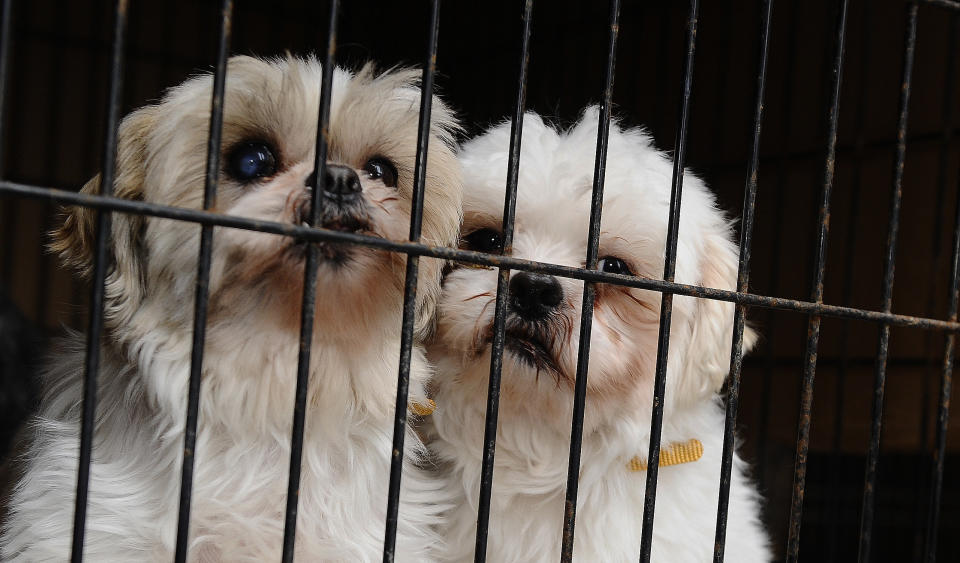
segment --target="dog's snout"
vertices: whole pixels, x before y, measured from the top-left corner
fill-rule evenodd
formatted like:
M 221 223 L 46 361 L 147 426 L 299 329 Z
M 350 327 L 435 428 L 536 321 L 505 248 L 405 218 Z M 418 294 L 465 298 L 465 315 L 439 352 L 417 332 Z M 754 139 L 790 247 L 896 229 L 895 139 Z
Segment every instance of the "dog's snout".
M 563 292 L 559 282 L 554 276 L 544 274 L 525 272 L 512 274 L 509 286 L 511 310 L 527 320 L 535 320 L 542 319 L 559 306 L 563 298 Z
M 362 188 L 358 175 L 352 168 L 345 166 L 328 164 L 325 171 L 325 179 L 323 190 L 327 193 L 341 198 L 355 195 L 361 192 Z
M 362 191 L 362 186 L 358 175 L 352 168 L 340 165 L 328 164 L 325 170 L 325 181 L 323 187 L 323 192 L 338 199 L 358 194 Z M 315 170 L 309 174 L 304 183 L 306 187 L 315 188 L 317 184 L 317 175 Z

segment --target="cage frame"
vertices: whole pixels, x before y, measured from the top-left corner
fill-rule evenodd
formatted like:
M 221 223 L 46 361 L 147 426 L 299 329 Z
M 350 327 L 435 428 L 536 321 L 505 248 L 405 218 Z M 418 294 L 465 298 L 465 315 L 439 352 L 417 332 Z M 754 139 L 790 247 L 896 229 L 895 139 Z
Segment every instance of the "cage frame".
M 683 174 L 699 12 L 699 0 L 689 1 L 676 137 L 664 273 L 661 279 L 607 273 L 597 270 L 597 252 L 621 0 L 610 0 L 609 34 L 597 143 L 586 266 L 577 268 L 419 243 L 441 1 L 430 1 L 427 46 L 421 81 L 421 100 L 409 241 L 401 242 L 316 227 L 318 189 L 313 191 L 313 216 L 306 226 L 253 220 L 211 212 L 216 200 L 225 86 L 234 8 L 233 0 L 221 0 L 218 50 L 214 66 L 203 206 L 199 211 L 113 197 L 129 0 L 115 0 L 100 194 L 94 195 L 7 180 L 0 153 L 0 197 L 34 199 L 97 210 L 94 269 L 92 274 L 71 562 L 82 562 L 103 314 L 104 281 L 107 269 L 106 245 L 111 213 L 129 213 L 200 224 L 190 377 L 182 464 L 175 561 L 187 561 L 189 522 L 213 232 L 215 226 L 277 234 L 305 241 L 355 244 L 407 255 L 400 357 L 383 560 L 394 561 L 398 513 L 419 256 L 497 268 L 498 280 L 483 449 L 475 559 L 485 561 L 494 463 L 507 288 L 511 270 L 543 273 L 583 281 L 584 294 L 560 561 L 572 561 L 575 533 L 576 503 L 595 283 L 602 283 L 651 290 L 662 294 L 640 559 L 650 561 L 673 295 L 734 302 L 733 337 L 727 392 L 714 561 L 723 562 L 736 421 L 739 402 L 743 334 L 748 307 L 801 313 L 808 316 L 808 335 L 804 357 L 786 561 L 797 562 L 821 318 L 828 317 L 877 323 L 880 328 L 875 365 L 870 438 L 867 450 L 859 536 L 859 561 L 869 560 L 890 329 L 895 325 L 945 333 L 936 421 L 930 493 L 927 502 L 923 561 L 935 561 L 956 334 L 958 330 L 958 290 L 960 286 L 960 200 L 957 206 L 951 258 L 947 319 L 892 313 L 892 294 L 918 13 L 921 6 L 947 10 L 955 23 L 960 15 L 960 2 L 953 0 L 905 0 L 904 54 L 880 311 L 823 303 L 823 291 L 849 0 L 840 0 L 835 29 L 826 143 L 816 238 L 816 259 L 809 300 L 796 300 L 750 293 L 748 287 L 773 0 L 761 0 L 758 59 L 750 155 L 744 189 L 738 277 L 735 291 L 674 282 Z M 297 505 L 316 283 L 315 247 L 307 244 L 305 276 L 282 561 L 293 561 Z M 503 218 L 504 246 L 509 249 L 513 236 L 523 118 L 525 112 L 533 0 L 522 0 L 520 49 Z M 332 79 L 335 58 L 339 0 L 330 1 L 314 167 L 319 183 L 324 179 Z M 4 136 L 11 44 L 12 0 L 3 0 L 0 24 L 0 140 Z M 953 83 L 956 49 L 947 53 L 948 80 Z

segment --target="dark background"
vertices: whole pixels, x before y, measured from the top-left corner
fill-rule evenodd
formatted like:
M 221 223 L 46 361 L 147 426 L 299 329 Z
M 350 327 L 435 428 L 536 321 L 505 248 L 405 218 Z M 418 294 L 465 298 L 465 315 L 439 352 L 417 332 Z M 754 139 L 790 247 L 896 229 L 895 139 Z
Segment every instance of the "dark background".
M 836 13 L 835 1 L 775 2 L 759 178 L 751 292 L 808 300 L 816 213 L 824 165 L 826 106 Z M 14 1 L 13 48 L 3 144 L 6 180 L 77 189 L 97 171 L 102 141 L 113 3 L 58 0 Z M 839 126 L 840 130 L 824 302 L 879 310 L 907 2 L 857 0 L 850 2 Z M 955 67 L 957 18 L 947 9 L 923 4 L 920 16 L 909 126 L 894 313 L 945 318 L 960 146 L 954 134 L 960 97 L 950 96 L 951 66 Z M 855 558 L 878 329 L 874 323 L 826 319 L 822 327 L 801 546 L 803 561 L 845 561 Z M 874 532 L 874 561 L 917 560 L 924 528 L 943 334 L 897 327 L 892 331 Z M 749 147 L 759 35 L 759 1 L 703 2 L 698 29 L 688 164 L 717 191 L 723 208 L 740 215 Z M 740 419 L 744 456 L 753 462 L 767 502 L 765 516 L 779 554 L 785 545 L 806 316 L 755 309 L 749 315 L 764 339 L 745 364 Z M 522 1 L 446 2 L 441 8 L 437 87 L 458 111 L 471 134 L 511 114 L 515 96 Z M 625 123 L 647 126 L 661 148 L 673 150 L 677 123 L 686 2 L 625 2 L 622 9 L 614 97 L 617 113 Z M 585 105 L 600 101 L 607 36 L 607 4 L 567 1 L 539 2 L 534 9 L 528 106 L 560 123 L 571 123 Z M 124 95 L 125 112 L 154 99 L 192 73 L 210 70 L 216 52 L 219 1 L 132 2 Z M 0 288 L 42 334 L 55 335 L 65 326 L 82 327 L 87 289 L 70 278 L 42 248 L 55 211 L 42 202 L 0 198 Z M 427 3 L 351 1 L 342 6 L 338 60 L 349 66 L 371 59 L 383 66 L 421 64 L 426 51 Z M 326 2 L 259 2 L 236 0 L 232 52 L 263 55 L 314 52 L 325 43 Z M 949 433 L 938 552 L 942 561 L 960 558 L 960 501 L 957 481 L 960 435 Z M 29 384 L 8 368 L 0 395 L 5 434 L 12 431 Z M 18 342 L 31 330 L 11 313 L 3 321 L 15 350 L 31 350 Z

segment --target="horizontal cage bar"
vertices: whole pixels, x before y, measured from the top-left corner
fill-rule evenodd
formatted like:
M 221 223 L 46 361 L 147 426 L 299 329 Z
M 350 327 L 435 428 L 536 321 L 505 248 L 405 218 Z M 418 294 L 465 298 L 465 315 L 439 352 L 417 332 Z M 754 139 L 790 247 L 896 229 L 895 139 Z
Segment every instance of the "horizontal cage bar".
M 635 277 L 464 250 L 407 242 L 401 242 L 364 235 L 233 216 L 105 196 L 85 194 L 0 180 L 0 194 L 17 195 L 35 199 L 45 199 L 66 204 L 159 217 L 169 219 L 289 236 L 312 242 L 328 241 L 358 244 L 390 251 L 444 259 L 490 267 L 508 267 L 516 270 L 541 272 L 557 276 L 708 299 L 712 299 L 772 309 L 875 322 L 887 322 L 894 326 L 912 327 L 956 332 L 960 330 L 960 322 L 905 315 L 784 298 L 737 292 L 640 277 Z

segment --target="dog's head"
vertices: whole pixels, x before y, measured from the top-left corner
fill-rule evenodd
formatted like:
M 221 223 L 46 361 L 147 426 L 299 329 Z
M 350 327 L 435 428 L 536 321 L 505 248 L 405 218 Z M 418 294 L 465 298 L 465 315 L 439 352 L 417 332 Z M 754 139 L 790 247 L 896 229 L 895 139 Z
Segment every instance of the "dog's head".
M 420 94 L 417 70 L 400 70 L 377 75 L 369 65 L 356 74 L 337 68 L 334 73 L 326 181 L 318 183 L 313 173 L 322 67 L 315 59 L 282 58 L 268 61 L 239 55 L 228 62 L 219 186 L 214 211 L 268 221 L 303 224 L 311 212 L 311 190 L 322 184 L 318 227 L 407 240 L 412 199 Z M 125 118 L 120 126 L 115 196 L 193 209 L 202 209 L 212 86 L 211 75 L 195 77 L 170 90 L 158 104 L 139 109 Z M 216 228 L 210 286 L 210 322 L 229 321 L 231 317 L 294 329 L 298 326 L 306 245 L 291 238 L 243 230 Z M 115 213 L 109 246 L 110 262 L 106 299 L 108 326 L 123 327 L 151 295 L 182 305 L 192 304 L 200 227 L 193 224 Z M 322 324 L 334 336 L 346 338 L 370 333 L 368 324 L 381 321 L 385 302 L 394 303 L 403 285 L 405 256 L 356 246 L 318 243 L 317 316 L 333 320 Z M 429 147 L 422 238 L 427 244 L 455 244 L 460 217 L 460 174 L 452 149 L 456 122 L 450 110 L 435 99 Z M 54 235 L 53 247 L 84 274 L 91 270 L 95 220 L 92 210 L 69 208 L 63 226 Z M 440 261 L 421 261 L 418 328 L 426 328 L 439 292 Z M 171 315 L 189 323 L 190 307 L 171 307 Z M 86 193 L 99 193 L 99 175 L 82 188 Z
M 560 133 L 532 113 L 524 121 L 514 242 L 506 252 L 514 257 L 578 267 L 585 264 L 598 120 L 597 108 L 589 108 L 576 126 Z M 522 403 L 542 412 L 568 412 L 576 374 L 583 282 L 538 273 L 511 271 L 509 286 L 502 401 Z M 656 150 L 644 131 L 624 129 L 611 123 L 599 248 L 600 264 L 603 271 L 658 279 L 663 275 L 672 173 L 670 157 Z M 655 371 L 661 298 L 660 293 L 600 283 L 596 288 L 588 382 L 588 411 L 649 412 Z M 670 407 L 699 400 L 720 389 L 729 366 L 734 308 L 729 303 L 678 296 L 674 300 L 666 402 Z M 713 196 L 699 179 L 688 173 L 684 178 L 676 272 L 677 282 L 727 289 L 735 288 L 738 256 L 729 222 L 716 207 Z M 438 348 L 445 359 L 460 362 L 462 373 L 485 374 L 489 360 L 497 271 L 462 267 L 446 276 L 439 312 Z M 464 223 L 461 246 L 490 253 L 504 253 L 501 220 L 506 179 L 510 126 L 506 122 L 464 145 L 461 156 L 465 176 Z M 745 330 L 745 349 L 756 341 L 752 329 Z M 559 417 L 559 424 L 569 429 L 569 418 Z
M 311 192 L 319 186 L 319 227 L 403 241 L 408 239 L 414 182 L 420 99 L 417 70 L 396 70 L 377 75 L 369 65 L 356 73 L 334 69 L 326 176 L 321 183 L 313 176 L 322 69 L 314 58 L 261 59 L 239 56 L 230 59 L 227 71 L 218 190 L 213 212 L 301 226 L 311 215 Z M 213 232 L 205 363 L 205 386 L 227 388 L 229 392 L 204 393 L 203 411 L 240 418 L 252 412 L 277 412 L 277 420 L 289 425 L 287 399 L 292 398 L 307 246 L 293 238 L 248 230 L 216 227 Z M 198 224 L 113 212 L 104 308 L 109 341 L 131 352 L 152 353 L 150 364 L 159 375 L 148 380 L 157 401 L 180 413 L 185 390 L 201 228 Z M 314 353 L 312 363 L 326 362 L 332 375 L 311 378 L 311 393 L 325 393 L 327 403 L 377 402 L 378 408 L 392 402 L 393 370 L 361 368 L 389 355 L 382 350 L 386 339 L 399 337 L 406 256 L 359 246 L 316 242 L 318 261 L 314 339 L 338 353 Z M 118 197 L 192 209 L 202 209 L 213 78 L 204 74 L 169 90 L 159 103 L 132 112 L 121 122 L 114 194 Z M 456 245 L 461 216 L 461 173 L 454 152 L 455 117 L 439 99 L 433 100 L 421 240 L 432 245 Z M 92 268 L 95 212 L 80 207 L 70 209 L 51 246 L 85 276 Z M 421 259 L 417 300 L 417 331 L 429 329 L 440 290 L 441 260 Z M 82 188 L 85 193 L 100 193 L 99 175 Z

